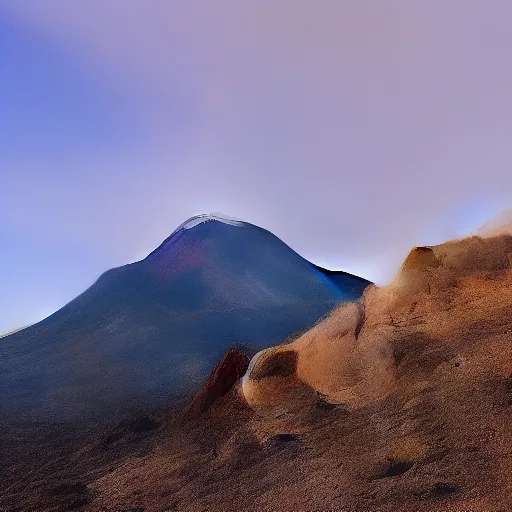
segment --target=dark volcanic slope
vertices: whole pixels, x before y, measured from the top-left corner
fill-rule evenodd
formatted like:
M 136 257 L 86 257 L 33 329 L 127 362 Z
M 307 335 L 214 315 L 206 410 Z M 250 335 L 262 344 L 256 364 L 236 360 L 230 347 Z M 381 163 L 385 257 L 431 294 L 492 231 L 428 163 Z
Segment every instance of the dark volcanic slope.
M 246 223 L 230 221 L 216 217 L 201 216 L 190 220 L 181 226 L 155 251 L 142 261 L 108 271 L 88 290 L 46 320 L 2 339 L 0 343 L 0 417 L 40 416 L 49 419 L 75 419 L 96 415 L 108 409 L 110 415 L 125 406 L 139 404 L 152 405 L 176 395 L 192 392 L 230 345 L 243 343 L 251 352 L 276 344 L 311 325 L 341 301 L 358 298 L 368 282 L 347 274 L 332 280 L 330 273 L 309 263 L 268 231 Z

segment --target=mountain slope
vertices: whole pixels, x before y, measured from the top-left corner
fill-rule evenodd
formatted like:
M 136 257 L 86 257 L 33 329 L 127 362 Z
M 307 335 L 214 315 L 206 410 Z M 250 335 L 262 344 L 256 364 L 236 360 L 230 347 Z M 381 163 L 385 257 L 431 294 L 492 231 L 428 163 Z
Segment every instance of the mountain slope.
M 152 405 L 192 393 L 229 346 L 242 343 L 251 352 L 279 343 L 310 326 L 343 300 L 353 300 L 360 296 L 368 281 L 349 275 L 332 279 L 329 272 L 314 266 L 269 232 L 250 224 L 214 216 L 198 216 L 181 225 L 162 245 L 142 261 L 107 271 L 93 286 L 52 316 L 33 326 L 2 339 L 0 343 L 0 416 L 25 416 L 61 419 L 75 419 L 97 415 L 107 410 L 111 413 L 139 404 Z

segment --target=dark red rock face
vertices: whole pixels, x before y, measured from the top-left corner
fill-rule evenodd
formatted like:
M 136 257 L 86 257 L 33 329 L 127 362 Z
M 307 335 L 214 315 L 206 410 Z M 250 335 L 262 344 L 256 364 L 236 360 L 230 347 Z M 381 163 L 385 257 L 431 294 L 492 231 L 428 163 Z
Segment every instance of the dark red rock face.
M 212 404 L 220 398 L 226 395 L 239 379 L 241 379 L 247 370 L 250 361 L 248 356 L 239 350 L 234 348 L 229 348 L 207 379 L 202 389 L 185 409 L 184 416 L 189 417 L 198 417 L 212 406 Z

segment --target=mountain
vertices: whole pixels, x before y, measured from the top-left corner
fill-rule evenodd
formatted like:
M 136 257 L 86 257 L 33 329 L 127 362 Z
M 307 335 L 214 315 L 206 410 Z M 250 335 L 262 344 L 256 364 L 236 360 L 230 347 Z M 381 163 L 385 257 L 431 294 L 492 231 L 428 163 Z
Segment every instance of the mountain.
M 47 319 L 0 340 L 0 417 L 34 417 L 61 420 L 98 416 L 107 410 L 111 415 L 137 405 L 154 405 L 192 394 L 230 346 L 243 345 L 246 353 L 252 354 L 266 347 L 281 343 L 291 336 L 308 328 L 342 301 L 358 299 L 369 282 L 348 274 L 332 272 L 315 266 L 300 256 L 273 234 L 251 224 L 219 216 L 201 215 L 190 219 L 179 227 L 154 251 L 142 261 L 107 271 L 86 291 Z

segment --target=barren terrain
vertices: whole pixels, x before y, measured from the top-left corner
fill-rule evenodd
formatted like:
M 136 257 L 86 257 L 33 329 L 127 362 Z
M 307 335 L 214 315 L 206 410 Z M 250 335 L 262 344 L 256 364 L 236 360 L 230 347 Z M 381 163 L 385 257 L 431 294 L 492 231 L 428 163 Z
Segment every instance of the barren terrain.
M 121 426 L 109 449 L 99 452 L 100 435 L 91 431 L 91 438 L 70 441 L 72 456 L 51 455 L 51 463 L 42 471 L 37 452 L 29 455 L 27 445 L 19 446 L 11 436 L 6 451 L 17 450 L 16 464 L 6 465 L 7 492 L 2 503 L 7 510 L 58 510 L 123 511 L 317 511 L 512 511 L 512 237 L 505 235 L 492 238 L 470 238 L 412 251 L 392 283 L 384 287 L 369 286 L 361 302 L 344 304 L 300 337 L 256 355 L 243 378 L 230 387 L 219 385 L 225 375 L 218 365 L 188 413 L 153 412 L 158 424 L 144 432 L 132 432 L 138 428 Z M 82 503 L 63 500 L 65 492 L 84 498 Z M 64 491 L 56 485 L 66 474 L 68 487 Z M 32 465 L 39 468 L 32 476 L 25 468 Z M 236 372 L 229 370 L 230 384 Z

